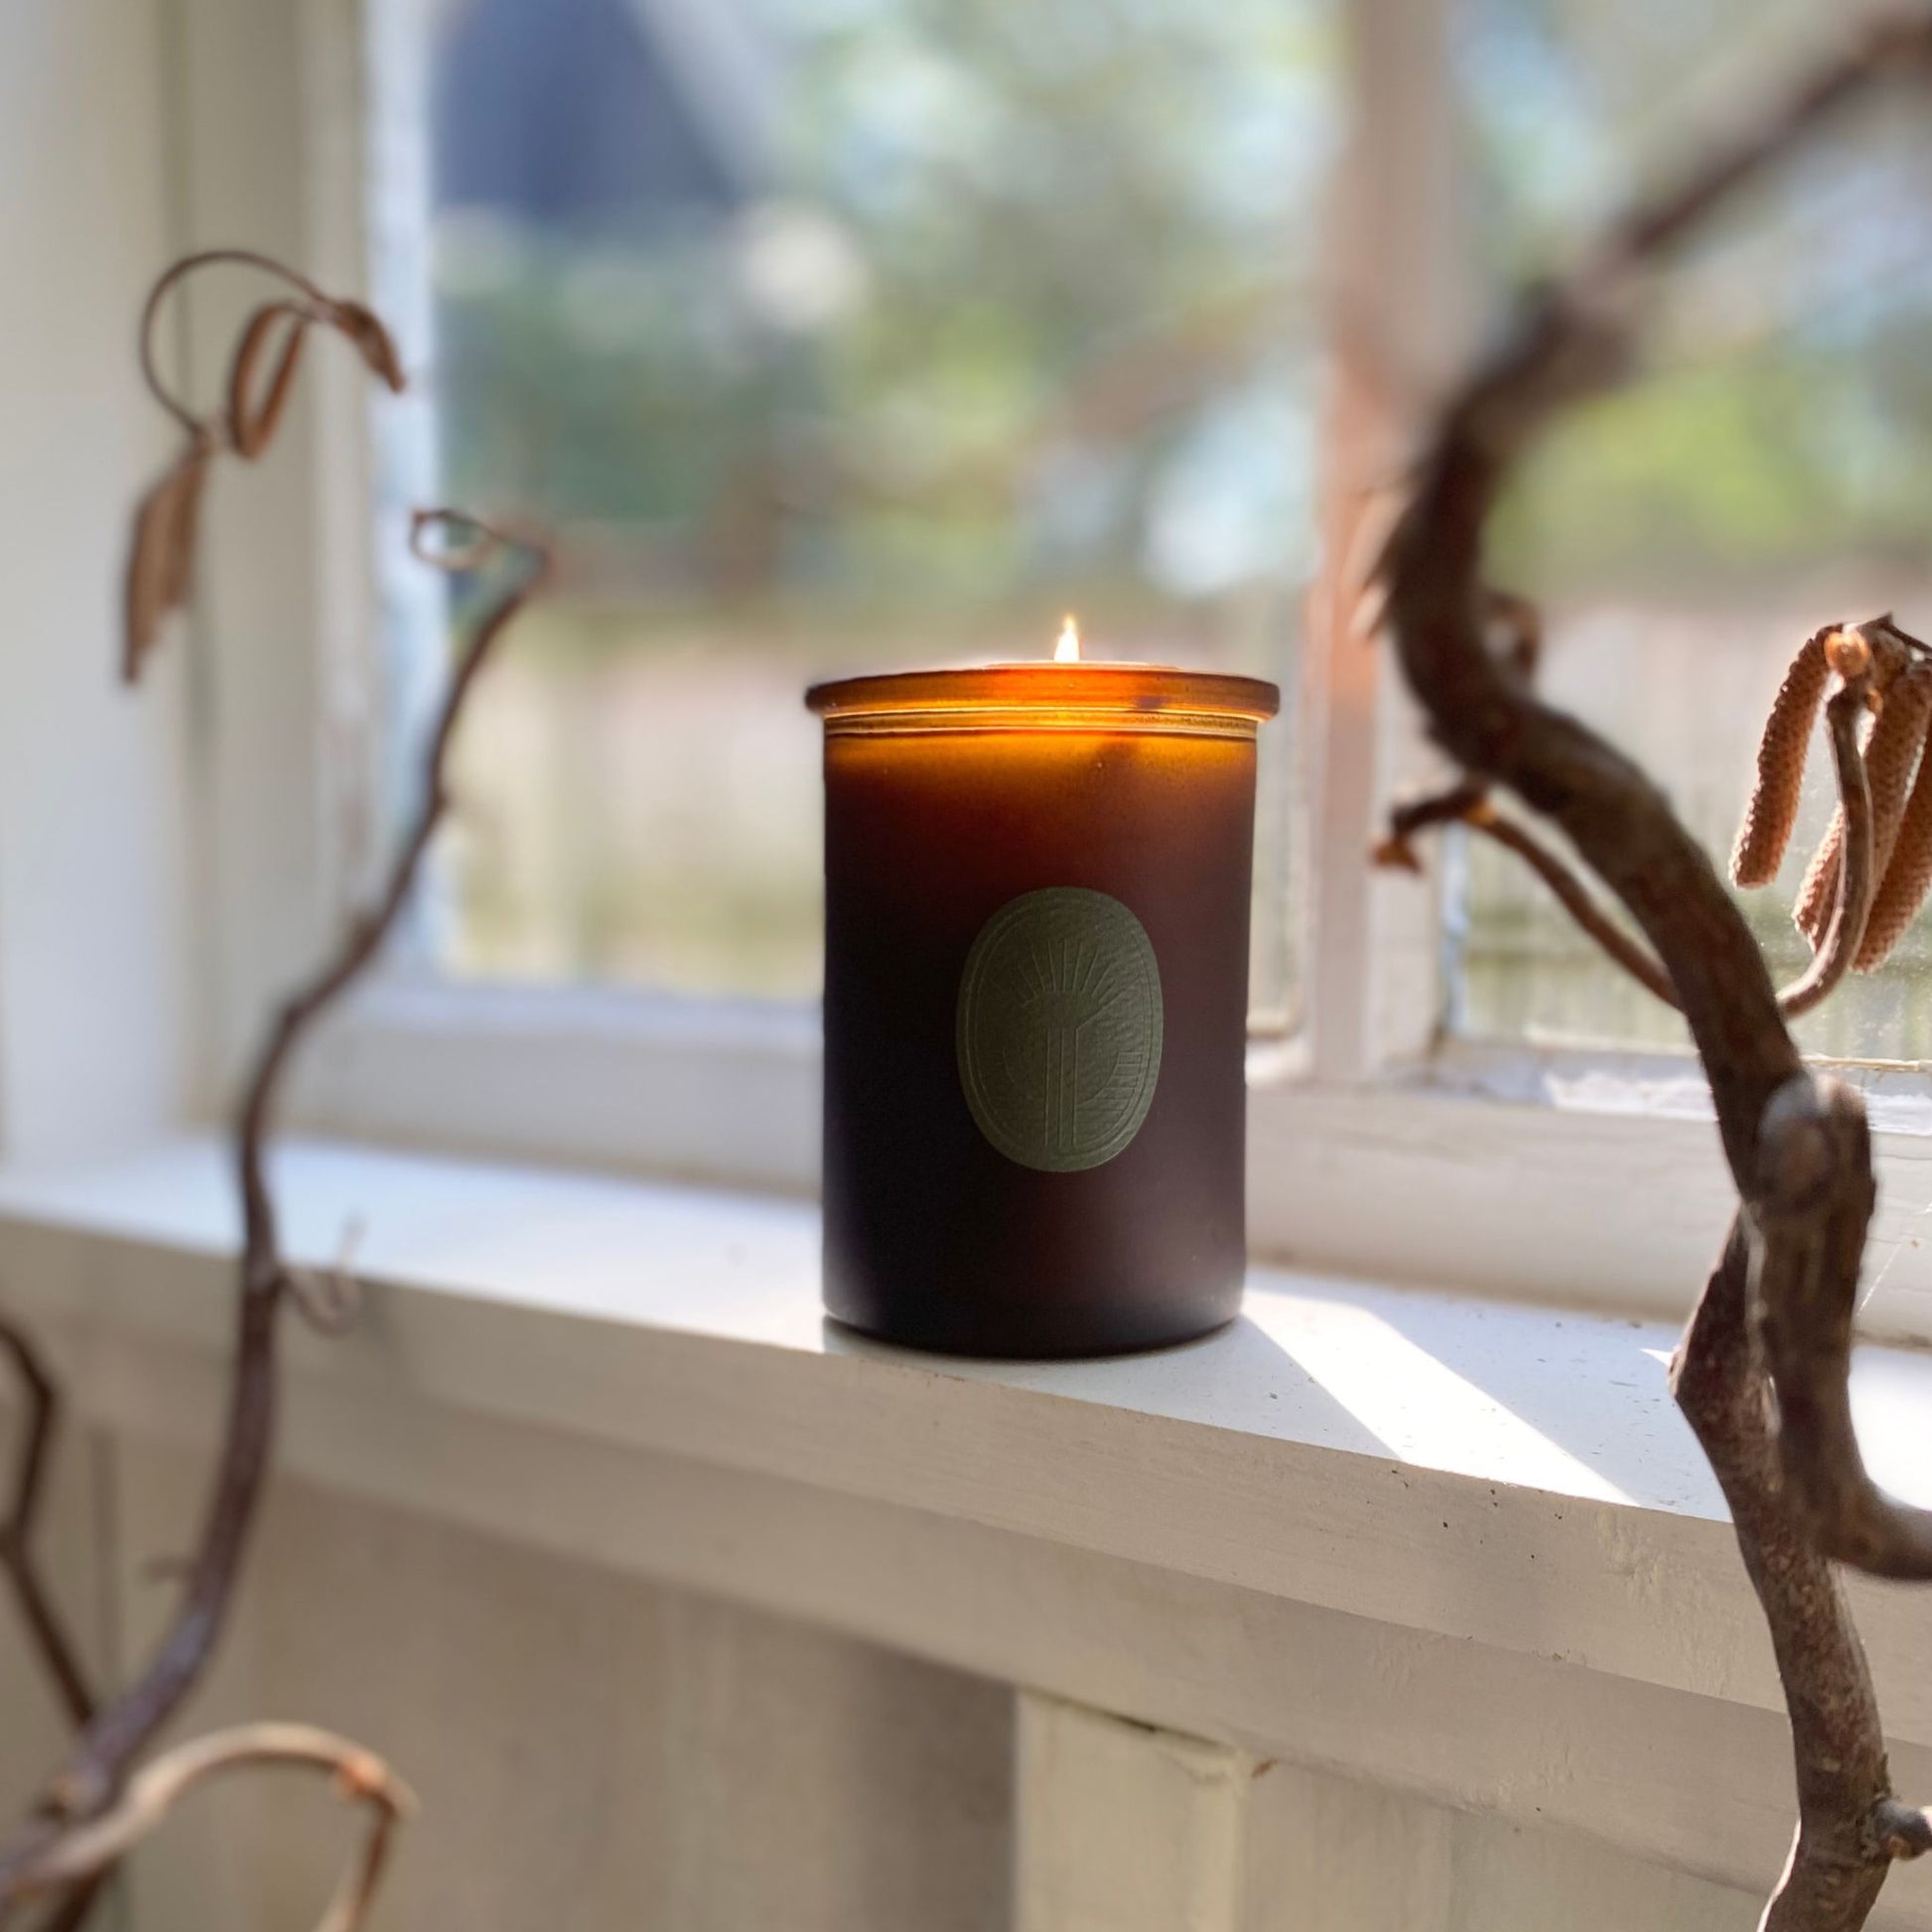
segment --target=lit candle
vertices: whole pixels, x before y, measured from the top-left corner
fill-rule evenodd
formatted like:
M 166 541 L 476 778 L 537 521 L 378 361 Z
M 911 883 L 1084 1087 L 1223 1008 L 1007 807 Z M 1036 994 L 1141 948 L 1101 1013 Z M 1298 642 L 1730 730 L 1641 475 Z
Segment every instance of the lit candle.
M 824 1296 L 832 1316 L 882 1338 L 968 1354 L 1065 1357 L 1146 1347 L 1197 1335 L 1235 1316 L 1245 1268 L 1243 1076 L 1257 730 L 1279 707 L 1277 688 L 1251 678 L 1080 660 L 1071 619 L 1050 662 L 863 677 L 813 688 L 807 702 L 825 719 L 826 848 Z

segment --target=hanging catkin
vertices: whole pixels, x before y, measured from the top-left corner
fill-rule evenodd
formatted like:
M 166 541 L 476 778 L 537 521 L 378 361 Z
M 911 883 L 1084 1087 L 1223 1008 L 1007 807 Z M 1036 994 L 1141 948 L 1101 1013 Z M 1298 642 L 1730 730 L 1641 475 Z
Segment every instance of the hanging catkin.
M 1733 850 L 1730 868 L 1732 881 L 1742 889 L 1771 883 L 1781 863 L 1795 822 L 1809 742 L 1830 671 L 1825 647 L 1829 629 L 1820 629 L 1805 640 L 1792 661 L 1775 698 L 1758 749 L 1755 780 Z
M 1793 921 L 1815 950 L 1821 945 L 1836 903 L 1844 821 L 1842 807 L 1836 809 L 1802 879 L 1793 904 Z
M 1932 889 L 1932 758 L 1920 758 L 1917 774 L 1898 820 L 1887 863 L 1879 875 L 1865 933 L 1855 962 L 1856 969 L 1867 973 L 1883 963 L 1903 935 Z M 1902 682 L 1903 690 L 1922 682 L 1932 694 L 1932 668 L 1920 665 Z M 1932 727 L 1932 695 L 1928 695 L 1920 730 L 1921 746 Z
M 1863 758 L 1871 800 L 1873 836 L 1872 877 L 1878 880 L 1896 835 L 1919 747 L 1925 732 L 1924 693 L 1908 693 L 1907 652 L 1886 630 L 1859 626 L 1827 633 L 1827 664 L 1832 662 L 1836 639 L 1861 637 L 1871 649 L 1870 665 L 1879 709 L 1876 720 L 1867 722 L 1863 735 Z M 1836 906 L 1845 814 L 1835 809 L 1825 835 L 1806 872 L 1794 903 L 1793 919 L 1815 949 L 1822 944 Z
M 1872 879 L 1882 881 L 1898 839 L 1907 797 L 1932 719 L 1932 663 L 1918 661 L 1893 678 L 1868 741 L 1865 759 L 1872 814 Z
M 1907 795 L 1932 717 L 1932 666 L 1916 664 L 1893 676 L 1876 720 L 1865 736 L 1864 760 L 1872 814 L 1872 877 L 1881 883 L 1899 836 Z M 1821 944 L 1835 907 L 1844 824 L 1842 809 L 1835 811 L 1826 836 L 1806 874 L 1794 907 L 1794 920 L 1816 948 Z

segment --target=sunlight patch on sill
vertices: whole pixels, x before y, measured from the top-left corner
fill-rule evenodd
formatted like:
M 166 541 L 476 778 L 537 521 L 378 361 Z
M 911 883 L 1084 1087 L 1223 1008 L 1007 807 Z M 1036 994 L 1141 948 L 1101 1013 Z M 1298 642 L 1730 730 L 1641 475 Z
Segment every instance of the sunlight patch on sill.
M 1447 1472 L 1480 1477 L 1506 1467 L 1517 1484 L 1616 1504 L 1631 1500 L 1622 1489 L 1368 1309 L 1283 1296 L 1279 1304 L 1295 1311 L 1293 1323 L 1282 1323 L 1274 1339 L 1313 1381 L 1400 1459 Z M 1265 1311 L 1256 1310 L 1259 1325 L 1268 1326 Z

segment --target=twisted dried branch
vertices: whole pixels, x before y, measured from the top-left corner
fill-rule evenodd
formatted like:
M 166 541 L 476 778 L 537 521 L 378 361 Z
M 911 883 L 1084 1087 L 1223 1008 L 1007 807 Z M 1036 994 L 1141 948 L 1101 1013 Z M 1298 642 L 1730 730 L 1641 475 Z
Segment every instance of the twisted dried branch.
M 1791 1720 L 1801 1821 L 1790 1861 L 1762 1920 L 1769 1932 L 1859 1932 L 1894 1860 L 1926 1850 L 1932 1826 L 1890 1792 L 1877 1705 L 1833 1558 L 1915 1576 L 1922 1517 L 1875 1495 L 1858 1458 L 1846 1392 L 1853 1305 L 1872 1187 L 1868 1139 L 1857 1096 L 1804 1070 L 1756 942 L 1705 855 L 1644 772 L 1577 720 L 1541 702 L 1485 648 L 1481 538 L 1502 483 L 1527 445 L 1559 410 L 1620 377 L 1630 364 L 1629 304 L 1639 278 L 1741 189 L 1896 76 L 1932 84 L 1932 13 L 1916 8 L 1871 25 L 1774 110 L 1672 191 L 1631 210 L 1569 281 L 1526 302 L 1501 349 L 1445 405 L 1420 461 L 1414 495 L 1384 558 L 1388 621 L 1405 676 L 1443 746 L 1477 785 L 1502 785 L 1556 824 L 1634 918 L 1671 982 L 1711 1084 L 1723 1147 L 1741 1201 L 1733 1234 L 1687 1333 L 1674 1386 L 1730 1504 L 1744 1560 L 1771 1632 Z M 1869 796 L 1849 696 L 1833 729 L 1849 831 L 1836 897 L 1830 971 L 1860 950 L 1870 889 Z M 1744 877 L 1759 876 L 1789 838 L 1790 748 L 1823 691 L 1809 644 L 1774 712 L 1773 759 L 1738 856 Z M 1841 654 L 1840 676 L 1865 670 Z
M 500 572 L 491 600 L 458 655 L 422 761 L 421 790 L 373 905 L 352 923 L 331 958 L 277 1010 L 252 1066 L 234 1125 L 234 1159 L 243 1219 L 234 1352 L 219 1459 L 177 1612 L 146 1667 L 124 1691 L 91 1715 L 68 1761 L 50 1780 L 36 1809 L 0 1847 L 0 1926 L 30 1897 L 68 1886 L 61 1922 L 76 1923 L 100 1878 L 187 1786 L 230 1764 L 271 1756 L 348 1764 L 371 1797 L 401 1789 L 373 1759 L 334 1740 L 284 1729 L 203 1740 L 137 1769 L 140 1758 L 201 1680 L 223 1630 L 259 1502 L 276 1425 L 278 1317 L 289 1303 L 330 1326 L 353 1304 L 285 1262 L 267 1167 L 267 1144 L 290 1065 L 318 1021 L 375 958 L 401 914 L 449 802 L 449 754 L 464 707 L 494 647 L 547 568 L 547 552 L 456 510 L 418 511 L 410 535 L 418 558 L 445 571 Z M 190 465 L 198 476 L 216 447 L 256 455 L 271 434 L 289 392 L 304 329 L 323 321 L 350 337 L 373 371 L 398 388 L 402 380 L 387 334 L 361 305 L 330 298 L 281 265 L 242 251 L 215 251 L 179 262 L 155 287 L 142 320 L 141 363 L 152 390 L 191 433 Z M 248 323 L 234 358 L 226 405 L 216 417 L 198 417 L 161 383 L 152 351 L 155 319 L 166 293 L 192 270 L 216 261 L 242 262 L 278 276 L 297 291 L 298 301 L 274 303 Z M 131 575 L 175 590 L 184 584 L 194 519 L 169 511 L 166 543 L 154 535 L 157 502 L 182 485 L 165 478 L 139 509 Z M 399 1806 L 385 1802 L 383 1823 L 328 1925 L 341 1932 L 357 1922 Z M 128 670 L 137 673 L 151 635 L 130 624 Z M 255 376 L 281 331 L 265 390 Z
M 83 1925 L 106 1884 L 110 1873 L 105 1869 L 91 1878 L 77 1882 L 57 1901 L 44 1919 L 34 1928 L 34 1932 L 75 1932 Z
M 1875 1901 L 1892 1861 L 1932 1850 L 1932 1823 L 1893 1797 L 1875 1694 L 1839 1579 L 1828 1561 L 1779 1504 L 1779 1453 L 1763 1377 L 1755 1366 L 1747 1319 L 1752 1244 L 1741 1218 L 1735 1222 L 1672 1364 L 1672 1389 L 1721 1482 L 1748 1574 L 1764 1608 L 1785 1693 L 1797 1769 L 1800 1818 L 1787 1870 L 1763 1922 L 1764 1932 L 1817 1932 L 1817 1928 L 1862 1926 Z
M 266 1472 L 276 1414 L 278 1317 L 298 1289 L 281 1249 L 275 1202 L 265 1167 L 268 1137 L 290 1062 L 318 1020 L 369 964 L 396 923 L 449 802 L 447 765 L 454 735 L 468 697 L 498 639 L 526 601 L 548 562 L 541 548 L 509 537 L 456 510 L 418 511 L 411 537 L 417 556 L 438 568 L 476 570 L 508 559 L 506 580 L 457 659 L 425 756 L 421 793 L 373 907 L 352 924 L 334 956 L 280 1007 L 257 1057 L 236 1122 L 235 1159 L 243 1215 L 236 1340 L 225 1431 L 216 1476 L 179 1610 L 148 1666 L 129 1688 L 94 1716 L 69 1761 L 48 1786 L 41 1810 L 0 1848 L 0 1926 L 63 1842 L 100 1817 L 126 1786 L 135 1762 L 198 1683 L 222 1632 Z M 459 546 L 445 557 L 430 546 L 448 532 Z
M 51 1456 L 60 1425 L 60 1404 L 56 1386 L 25 1331 L 0 1316 L 0 1353 L 7 1355 L 26 1398 L 23 1433 L 5 1517 L 0 1519 L 0 1570 L 8 1579 L 30 1636 L 72 1724 L 83 1726 L 94 1715 L 95 1700 L 74 1644 L 39 1572 L 33 1545 Z
M 1859 1281 L 1868 1223 L 1875 1203 L 1868 1125 L 1858 1096 L 1838 1082 L 1808 1078 L 1784 1088 L 1769 1109 L 1754 1204 L 1759 1244 L 1754 1296 L 1763 1352 L 1777 1398 L 1777 1441 L 1787 1510 L 1820 1553 L 1878 1576 L 1907 1581 L 1932 1581 L 1932 1513 L 1884 1497 L 1865 1471 L 1851 1414 L 1849 1383 Z
M 364 1922 L 388 1855 L 395 1827 L 414 1815 L 415 1795 L 378 1757 L 344 1738 L 312 1726 L 283 1724 L 252 1724 L 213 1733 L 177 1746 L 135 1772 L 114 1804 L 51 1842 L 38 1862 L 25 1868 L 16 1882 L 20 1897 L 47 1896 L 72 1887 L 75 1897 L 90 1897 L 93 1883 L 161 1826 L 179 1802 L 200 1785 L 238 1770 L 271 1767 L 329 1774 L 339 1796 L 367 1809 L 368 1827 L 316 1932 L 355 1932 Z

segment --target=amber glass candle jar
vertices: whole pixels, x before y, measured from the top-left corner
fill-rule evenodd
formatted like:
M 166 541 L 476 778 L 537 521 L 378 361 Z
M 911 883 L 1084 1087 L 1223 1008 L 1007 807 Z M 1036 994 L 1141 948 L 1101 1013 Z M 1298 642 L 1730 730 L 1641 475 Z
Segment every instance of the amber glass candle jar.
M 1138 1349 L 1198 1335 L 1235 1316 L 1244 1273 L 1244 1062 L 1257 730 L 1279 705 L 1276 687 L 1252 679 L 1126 664 L 1046 662 L 858 678 L 814 688 L 807 701 L 825 720 L 826 847 L 824 1300 L 836 1319 L 897 1342 L 974 1355 L 1070 1356 Z

